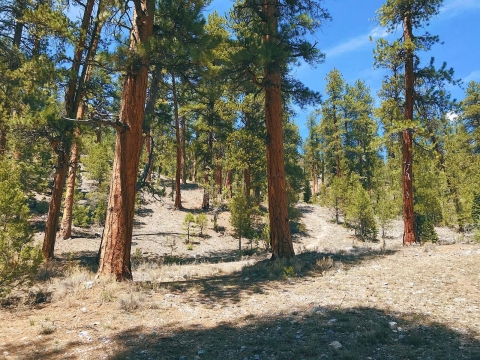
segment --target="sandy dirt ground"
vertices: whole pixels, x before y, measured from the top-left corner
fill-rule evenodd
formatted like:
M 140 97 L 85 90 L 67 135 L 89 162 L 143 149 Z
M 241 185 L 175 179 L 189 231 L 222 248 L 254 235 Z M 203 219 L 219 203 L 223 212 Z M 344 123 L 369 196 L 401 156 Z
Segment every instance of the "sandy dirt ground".
M 0 359 L 357 359 L 480 359 L 480 244 L 472 243 L 451 229 L 437 228 L 441 241 L 450 245 L 427 245 L 402 248 L 402 222 L 394 222 L 387 233 L 386 248 L 382 251 L 380 243 L 363 243 L 355 239 L 352 231 L 331 221 L 333 217 L 329 210 L 316 205 L 300 204 L 305 232 L 294 236 L 296 259 L 293 263 L 273 263 L 265 250 L 237 259 L 238 241 L 232 236 L 227 211 L 219 213 L 219 225 L 226 229 L 221 232 L 213 232 L 212 213 L 204 237 L 193 236 L 193 250 L 185 244 L 184 216 L 188 211 L 199 213 L 203 190 L 190 185 L 183 193 L 185 210 L 175 211 L 169 198 L 162 202 L 146 201 L 136 218 L 132 252 L 138 256 L 135 260 L 134 283 L 116 283 L 108 279 L 96 279 L 92 261 L 99 247 L 98 228 L 76 230 L 73 239 L 56 241 L 56 262 L 42 269 L 41 280 L 31 288 L 29 297 L 0 307 Z M 165 258 L 181 259 L 181 264 L 166 265 Z

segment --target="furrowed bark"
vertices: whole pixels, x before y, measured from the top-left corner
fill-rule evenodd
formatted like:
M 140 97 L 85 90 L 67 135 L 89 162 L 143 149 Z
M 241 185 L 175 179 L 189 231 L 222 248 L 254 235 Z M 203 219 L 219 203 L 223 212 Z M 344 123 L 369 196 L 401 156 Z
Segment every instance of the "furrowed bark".
M 282 115 L 281 74 L 274 64 L 271 63 L 266 66 L 264 73 L 264 85 L 266 126 L 267 146 L 266 144 L 267 161 L 268 197 L 270 228 L 270 238 L 272 250 L 272 259 L 283 258 L 289 259 L 294 256 L 293 244 L 289 226 L 284 159 Z M 266 21 L 265 26 L 266 30 L 263 39 L 264 43 L 274 47 L 277 40 L 278 30 L 277 8 L 276 3 L 269 0 L 264 0 L 263 11 Z
M 413 178 L 413 152 L 412 129 L 405 129 L 402 133 L 402 187 L 404 224 L 403 245 L 411 245 L 417 241 L 415 232 L 414 209 Z M 413 49 L 407 50 L 407 56 L 405 62 L 405 101 L 404 118 L 406 121 L 413 120 L 414 98 L 414 68 Z M 405 16 L 403 25 L 405 42 L 413 40 L 412 25 L 410 16 Z
M 117 130 L 115 152 L 105 226 L 100 250 L 98 275 L 114 275 L 117 281 L 132 280 L 131 263 L 130 258 L 135 202 L 136 186 L 142 143 L 142 132 L 146 94 L 148 83 L 148 55 L 148 51 L 139 51 L 139 47 L 147 43 L 153 32 L 153 20 L 155 4 L 154 0 L 135 0 L 134 5 L 133 21 L 130 42 L 130 49 L 135 62 L 128 68 L 124 79 L 120 113 L 120 120 L 127 128 L 123 130 Z

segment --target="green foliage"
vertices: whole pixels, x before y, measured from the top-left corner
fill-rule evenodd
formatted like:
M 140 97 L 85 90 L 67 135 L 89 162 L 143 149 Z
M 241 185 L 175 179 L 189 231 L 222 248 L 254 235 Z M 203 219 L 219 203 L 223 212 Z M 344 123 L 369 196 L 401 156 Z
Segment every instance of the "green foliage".
M 79 205 L 75 204 L 73 207 L 72 212 L 72 222 L 74 226 L 81 227 L 88 227 L 92 222 L 92 215 L 90 207 L 83 205 Z
M 201 235 L 202 237 L 204 228 L 207 226 L 208 220 L 207 216 L 203 213 L 201 213 L 197 215 L 195 219 L 195 223 L 196 223 L 200 230 L 200 237 Z
M 368 193 L 361 185 L 359 181 L 352 181 L 349 191 L 347 205 L 345 209 L 345 220 L 349 225 L 354 227 L 356 236 L 363 240 L 376 240 L 378 230 L 374 214 L 372 203 Z
M 195 224 L 195 218 L 193 214 L 191 213 L 187 213 L 184 219 L 184 221 L 183 223 L 187 232 L 187 237 L 186 242 L 188 245 L 190 238 L 190 234 L 191 226 L 194 222 Z
M 249 203 L 247 196 L 242 192 L 237 192 L 231 199 L 229 205 L 230 212 L 231 214 L 230 218 L 230 222 L 234 230 L 234 234 L 239 240 L 239 250 L 241 253 L 241 243 L 242 237 L 247 237 L 252 229 L 253 213 L 251 205 Z
M 438 242 L 438 236 L 435 230 L 434 225 L 433 217 L 427 215 L 419 214 L 415 214 L 415 228 L 416 236 L 421 243 L 430 242 L 434 243 Z
M 32 232 L 28 220 L 30 215 L 27 204 L 27 200 L 20 186 L 21 182 L 19 168 L 12 160 L 1 159 L 0 162 L 0 225 L 2 230 L 0 233 L 0 297 L 7 295 L 11 288 L 31 278 L 35 273 L 42 259 L 40 248 L 32 244 Z
M 305 203 L 309 203 L 312 198 L 312 193 L 310 181 L 307 179 L 305 179 L 305 182 L 303 195 L 303 199 Z

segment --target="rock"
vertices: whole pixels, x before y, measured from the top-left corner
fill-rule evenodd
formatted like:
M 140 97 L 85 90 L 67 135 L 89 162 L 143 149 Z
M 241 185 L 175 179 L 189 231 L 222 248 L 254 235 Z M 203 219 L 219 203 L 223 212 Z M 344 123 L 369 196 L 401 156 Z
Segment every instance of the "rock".
M 198 355 L 202 355 L 206 352 L 203 350 L 198 350 L 198 354 L 197 352 Z
M 94 282 L 92 281 L 88 281 L 84 283 L 85 289 L 91 289 L 93 286 Z
M 185 356 L 180 356 L 179 360 L 187 360 L 187 357 Z
M 246 349 L 246 347 L 245 346 L 241 346 L 240 351 L 241 352 L 245 351 Z
M 254 357 L 255 360 L 259 360 L 260 358 L 261 357 L 257 354 L 255 354 Z
M 84 313 L 88 312 L 87 311 L 87 308 L 85 307 L 84 307 L 80 310 Z
M 331 346 L 335 349 L 337 350 L 341 348 L 342 346 L 342 344 L 341 343 L 337 341 L 334 341 L 330 343 L 329 346 Z
M 337 321 L 337 319 L 333 318 L 329 320 L 327 324 L 328 325 L 332 325 L 336 323 Z
M 247 277 L 243 279 L 245 280 L 243 281 L 248 281 L 249 279 L 249 277 Z
M 394 321 L 390 322 L 389 321 L 389 326 L 391 330 L 396 330 L 397 328 L 397 322 L 392 322 Z

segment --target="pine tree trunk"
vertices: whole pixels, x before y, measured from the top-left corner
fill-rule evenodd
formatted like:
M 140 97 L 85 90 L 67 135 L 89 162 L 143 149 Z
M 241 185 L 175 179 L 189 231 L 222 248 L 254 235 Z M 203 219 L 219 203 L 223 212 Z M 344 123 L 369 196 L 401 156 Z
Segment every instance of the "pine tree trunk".
M 59 142 L 55 141 L 52 146 L 57 154 L 57 162 L 53 189 L 48 213 L 43 246 L 43 254 L 45 259 L 52 259 L 54 255 L 54 248 L 62 198 L 69 162 L 71 143 L 67 136 Z M 88 0 L 83 16 L 80 35 L 77 43 L 75 49 L 71 72 L 67 87 L 65 99 L 65 107 L 67 116 L 73 118 L 77 115 L 78 98 L 82 92 L 78 85 L 79 81 L 79 74 L 88 30 L 95 2 L 94 0 Z
M 221 163 L 222 159 L 221 154 L 220 152 L 217 152 L 216 157 L 215 176 L 215 178 L 216 190 L 218 194 L 222 194 L 222 188 L 223 184 L 222 171 L 223 171 Z
M 142 129 L 148 79 L 148 52 L 146 55 L 144 48 L 140 53 L 138 47 L 146 43 L 152 34 L 153 28 L 153 19 L 155 4 L 154 0 L 135 0 L 130 43 L 130 48 L 132 53 L 140 54 L 133 65 L 128 68 L 124 80 L 119 120 L 125 126 L 117 130 L 115 152 L 105 226 L 100 250 L 98 271 L 100 275 L 114 275 L 118 281 L 132 279 L 131 264 L 130 258 L 135 204 L 136 186 L 142 143 Z
M 182 152 L 181 137 L 180 126 L 180 122 L 178 110 L 178 101 L 177 97 L 175 76 L 172 71 L 172 94 L 174 106 L 175 131 L 176 137 L 176 163 L 175 186 L 175 194 L 174 209 L 182 209 L 181 196 L 181 187 L 182 157 L 183 159 Z
M 204 170 L 206 171 L 204 175 L 204 192 L 202 202 L 202 209 L 204 210 L 208 210 L 209 208 L 209 204 L 210 198 L 208 189 L 209 183 L 209 179 L 208 170 Z
M 53 144 L 54 150 L 57 154 L 57 162 L 54 180 L 54 186 L 52 190 L 52 194 L 46 224 L 44 241 L 43 242 L 42 252 L 45 259 L 53 259 L 57 228 L 60 211 L 65 180 L 68 169 L 68 161 L 69 147 L 66 146 L 67 142 L 62 143 L 65 148 L 61 148 L 60 142 L 56 142 Z
M 186 133 L 186 119 L 183 115 L 180 119 L 180 131 L 181 153 L 181 180 L 183 184 L 185 184 L 187 180 L 186 167 L 186 137 L 185 139 Z
M 78 127 L 74 131 L 74 135 L 75 139 L 71 147 L 70 162 L 70 167 L 67 180 L 65 200 L 63 216 L 60 229 L 63 240 L 71 237 L 72 228 L 74 197 L 75 192 L 76 174 L 79 158 L 78 139 L 80 135 L 80 131 Z M 76 91 L 74 103 L 74 108 L 72 112 L 76 109 L 76 119 L 83 119 L 85 109 L 82 102 L 85 91 L 85 86 L 90 80 L 93 67 L 89 64 L 82 68 L 82 73 Z M 105 6 L 104 1 L 100 1 L 98 7 L 97 15 L 93 33 L 88 50 L 86 58 L 88 62 L 94 59 L 97 50 L 100 37 L 101 30 L 103 26 L 104 20 L 101 20 Z
M 411 129 L 405 129 L 402 133 L 402 156 L 403 160 L 402 169 L 402 186 L 403 204 L 404 224 L 403 245 L 410 245 L 416 242 L 415 226 L 414 221 L 414 205 L 413 182 L 413 150 L 412 133 Z M 405 62 L 405 101 L 404 118 L 406 121 L 413 120 L 414 96 L 414 62 L 412 50 L 407 50 L 407 56 Z M 411 19 L 409 15 L 404 18 L 404 39 L 406 42 L 413 40 Z
M 227 170 L 226 177 L 225 187 L 227 190 L 231 199 L 232 195 L 233 197 L 232 191 L 232 187 L 233 177 L 232 170 Z
M 72 227 L 72 217 L 74 200 L 76 177 L 76 172 L 79 158 L 78 139 L 80 135 L 80 131 L 77 127 L 75 130 L 75 139 L 71 147 L 70 159 L 68 176 L 67 180 L 66 189 L 64 209 L 60 230 L 62 238 L 65 240 L 71 237 Z M 83 106 L 80 106 L 79 113 L 81 112 L 81 117 L 78 117 L 80 120 L 83 116 Z
M 151 160 L 151 154 L 152 150 L 151 143 L 151 132 L 150 128 L 146 131 L 145 136 L 145 150 L 146 154 L 147 172 L 145 180 L 148 184 L 149 183 L 151 182 L 151 177 L 153 165 Z
M 276 64 L 272 63 L 266 65 L 264 74 L 265 111 L 266 121 L 266 133 L 267 143 L 266 147 L 267 157 L 268 199 L 270 227 L 270 238 L 272 249 L 272 259 L 283 258 L 292 258 L 294 254 L 292 239 L 289 226 L 284 159 L 282 115 L 281 76 Z M 269 0 L 264 0 L 263 10 L 266 20 L 266 29 L 263 39 L 264 43 L 268 46 L 277 46 L 278 24 L 276 1 L 273 5 Z

